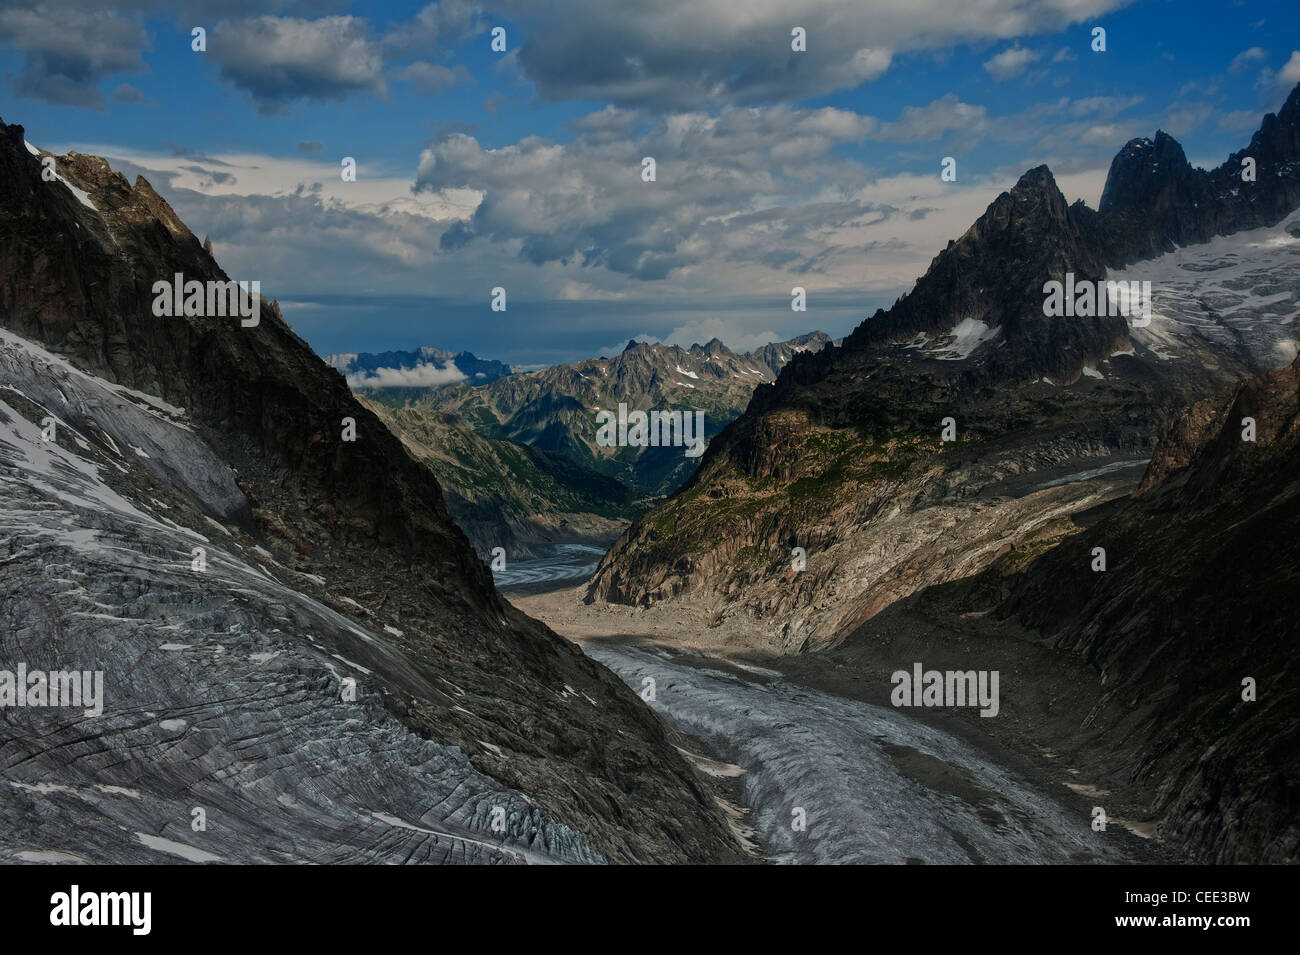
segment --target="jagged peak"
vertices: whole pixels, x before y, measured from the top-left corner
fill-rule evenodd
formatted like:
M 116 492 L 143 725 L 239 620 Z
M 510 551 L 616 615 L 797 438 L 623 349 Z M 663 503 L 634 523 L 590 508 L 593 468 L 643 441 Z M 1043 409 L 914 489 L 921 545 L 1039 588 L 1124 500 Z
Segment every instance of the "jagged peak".
M 1300 81 L 1292 89 L 1279 112 L 1278 111 L 1277 117 L 1293 123 L 1300 119 Z
M 1045 164 L 1040 164 L 1023 173 L 1011 191 L 1013 195 L 1031 192 L 1041 192 L 1045 190 L 1052 190 L 1059 191 L 1053 175 L 1049 167 Z

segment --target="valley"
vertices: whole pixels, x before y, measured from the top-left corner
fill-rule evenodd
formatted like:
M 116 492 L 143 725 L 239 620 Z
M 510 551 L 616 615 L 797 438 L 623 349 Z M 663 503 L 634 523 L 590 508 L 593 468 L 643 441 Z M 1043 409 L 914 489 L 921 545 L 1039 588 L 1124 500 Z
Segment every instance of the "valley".
M 20 125 L 0 127 L 0 474 L 3 655 L 33 672 L 70 668 L 104 675 L 101 713 L 7 708 L 0 754 L 1 858 L 13 861 L 1073 864 L 1294 862 L 1300 849 L 1300 692 L 1293 650 L 1300 544 L 1300 85 L 1239 152 L 1211 171 L 1193 168 L 1170 135 L 1131 140 L 1114 158 L 1098 210 L 1068 202 L 1047 165 L 1031 167 L 936 257 L 912 290 L 837 341 L 817 331 L 738 354 L 717 339 L 687 347 L 633 340 L 618 354 L 532 371 L 439 349 L 319 357 L 265 298 L 252 325 L 195 309 L 164 316 L 148 307 L 158 275 L 228 288 L 223 268 L 143 176 L 132 183 L 100 157 L 63 153 L 55 183 Z M 1074 279 L 1151 284 L 1138 322 L 1117 314 L 1049 315 L 1043 289 Z M 599 432 L 630 409 L 704 425 L 686 447 L 603 441 Z M 977 701 L 894 694 L 896 674 L 968 673 Z M 1244 191 L 1236 172 L 1246 154 L 1269 174 Z

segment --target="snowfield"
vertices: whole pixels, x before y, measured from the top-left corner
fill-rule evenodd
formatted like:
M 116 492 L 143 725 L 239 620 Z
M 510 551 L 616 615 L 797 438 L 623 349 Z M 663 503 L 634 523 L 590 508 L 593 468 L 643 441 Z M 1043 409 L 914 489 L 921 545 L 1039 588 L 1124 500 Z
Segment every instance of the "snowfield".
M 1152 282 L 1152 320 L 1149 326 L 1131 329 L 1133 340 L 1149 349 L 1159 360 L 1177 359 L 1197 338 L 1235 355 L 1255 371 L 1279 368 L 1295 360 L 1300 339 L 1300 210 L 1275 226 L 1246 231 L 1194 246 L 1189 246 L 1109 275 L 1108 280 Z

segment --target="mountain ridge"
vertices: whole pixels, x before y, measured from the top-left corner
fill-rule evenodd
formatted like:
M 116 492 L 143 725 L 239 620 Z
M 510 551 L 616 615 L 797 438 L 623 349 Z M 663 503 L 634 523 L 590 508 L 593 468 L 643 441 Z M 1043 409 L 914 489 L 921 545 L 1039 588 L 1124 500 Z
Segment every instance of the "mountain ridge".
M 1195 335 L 1178 341 L 1203 359 L 1201 369 L 1168 360 L 1163 317 L 1152 329 L 1130 328 L 1123 315 L 1060 319 L 1044 316 L 1044 283 L 1074 271 L 1081 280 L 1102 278 L 1118 250 L 1145 244 L 1177 217 L 1131 216 L 1117 205 L 1128 164 L 1111 164 L 1115 183 L 1104 219 L 1130 231 L 1098 241 L 1099 213 L 1066 204 L 1045 166 L 1028 170 L 1011 190 L 1001 194 L 960 238 L 950 241 L 907 296 L 861 323 L 839 346 L 792 358 L 773 384 L 758 386 L 747 410 L 712 440 L 697 470 L 675 495 L 633 523 L 611 549 L 588 589 L 587 600 L 647 604 L 689 594 L 708 601 L 722 620 L 734 614 L 793 616 L 778 644 L 790 652 L 861 620 L 827 608 L 835 602 L 815 596 L 840 582 L 876 580 L 846 553 L 833 566 L 783 584 L 790 548 L 844 548 L 902 493 L 901 507 L 918 518 L 928 509 L 950 532 L 993 480 L 1074 458 L 1121 463 L 1151 452 L 1162 423 L 1189 402 L 1264 367 L 1253 353 L 1238 355 Z M 1297 86 L 1278 115 L 1266 117 L 1250 146 L 1280 165 L 1257 180 L 1269 198 L 1255 202 L 1226 192 L 1221 215 L 1201 209 L 1198 220 L 1245 224 L 1276 220 L 1300 202 L 1300 90 Z M 922 551 L 892 566 L 900 578 L 875 583 L 885 603 L 922 582 L 915 571 Z M 1006 540 L 983 541 L 983 534 L 968 545 L 977 570 Z M 940 441 L 943 422 L 951 417 L 958 430 L 954 443 Z M 766 582 L 744 610 L 744 595 L 759 580 Z M 869 599 L 861 612 L 869 615 L 885 604 Z M 939 561 L 962 567 L 956 553 Z M 894 549 L 884 541 L 861 546 Z
M 613 358 L 593 358 L 538 371 L 512 375 L 480 386 L 450 385 L 409 404 L 456 415 L 484 436 L 530 445 L 540 450 L 559 453 L 646 494 L 661 494 L 674 488 L 694 470 L 698 457 L 686 457 L 681 447 L 601 447 L 597 442 L 596 413 L 601 410 L 617 411 L 620 402 L 632 410 L 675 410 L 704 412 L 706 438 L 711 437 L 746 406 L 756 384 L 771 380 L 791 357 L 832 343 L 823 332 L 811 332 L 786 342 L 771 343 L 747 353 L 736 354 L 717 339 L 690 347 L 633 341 Z M 391 404 L 406 404 L 405 398 L 395 395 Z
M 317 672 L 344 662 L 393 725 L 464 754 L 474 768 L 544 808 L 605 859 L 739 859 L 741 855 L 716 804 L 663 725 L 625 685 L 542 625 L 518 612 L 496 592 L 487 569 L 452 523 L 436 480 L 284 322 L 275 303 L 262 301 L 260 325 L 250 330 L 227 318 L 155 316 L 150 284 L 178 272 L 202 282 L 229 278 L 143 177 L 132 186 L 103 160 L 74 153 L 54 159 L 64 183 L 42 181 L 40 151 L 26 145 L 22 126 L 1 125 L 0 150 L 0 325 L 15 336 L 20 353 L 44 348 L 97 382 L 93 388 L 177 410 L 149 420 L 150 438 L 101 399 L 62 412 L 74 435 L 118 435 L 94 442 L 63 437 L 59 456 L 108 454 L 108 473 L 132 476 L 121 488 L 135 499 L 126 512 L 154 515 L 137 529 L 113 531 L 152 557 L 175 531 L 168 509 L 196 526 L 185 533 L 216 533 L 209 576 L 174 570 L 124 578 L 99 563 L 89 580 L 154 595 L 183 630 L 202 608 L 238 602 L 257 609 L 241 622 Z M 178 713 L 210 702 L 185 695 L 199 679 L 218 700 L 237 661 L 216 651 L 188 682 L 162 676 L 168 663 L 147 641 L 157 639 L 147 616 L 126 614 L 114 624 L 115 642 L 100 645 L 72 609 L 44 596 L 51 572 L 89 560 L 38 518 L 35 533 L 53 536 L 54 557 L 23 549 L 6 564 L 6 573 L 26 581 L 9 613 L 58 621 L 45 639 L 73 641 L 64 650 L 87 663 L 116 652 L 103 666 L 118 675 L 120 702 Z M 0 444 L 7 466 L 26 474 L 47 455 L 27 439 L 42 406 L 15 397 L 15 445 Z M 334 702 L 295 721 L 296 733 L 337 736 L 338 692 L 314 682 L 302 689 Z M 173 772 L 167 747 L 145 746 L 137 787 Z M 211 712 L 213 740 L 239 736 L 240 706 Z M 189 473 L 200 461 L 220 493 L 198 479 L 173 486 L 166 466 Z M 43 758 L 39 732 L 8 751 L 21 762 Z M 23 371 L 36 357 L 7 366 L 18 390 L 44 379 Z M 295 743 L 267 757 L 290 764 L 308 754 Z M 288 604 L 310 608 L 308 625 L 280 617 Z M 512 826 L 527 840 L 529 814 L 517 812 Z M 120 465 L 110 461 L 130 444 L 143 451 Z M 363 812 L 346 823 L 363 829 L 375 821 Z M 42 812 L 39 806 L 22 803 L 11 818 Z M 194 587 L 225 593 L 221 599 L 189 594 Z M 338 662 L 312 644 L 329 639 Z M 84 781 L 75 766 L 63 769 L 72 784 Z M 345 418 L 354 422 L 356 441 L 347 442 Z M 486 806 L 468 823 L 486 827 Z M 298 680 L 266 688 L 273 698 Z M 66 518 L 71 523 L 90 519 L 80 508 Z M 196 620 L 194 636 L 213 640 Z M 44 511 L 66 506 L 49 497 Z M 116 659 L 139 661 L 123 671 Z M 273 813 L 277 825 L 297 824 Z

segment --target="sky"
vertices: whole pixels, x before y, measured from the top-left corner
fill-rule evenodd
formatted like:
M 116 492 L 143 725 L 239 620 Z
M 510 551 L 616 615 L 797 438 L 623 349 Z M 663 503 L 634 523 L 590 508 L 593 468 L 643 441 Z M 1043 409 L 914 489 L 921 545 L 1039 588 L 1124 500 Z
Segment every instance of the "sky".
M 0 11 L 0 116 L 42 149 L 100 154 L 131 180 L 143 174 L 237 280 L 258 280 L 298 333 L 323 355 L 431 346 L 534 367 L 612 353 L 633 339 L 689 345 L 716 337 L 738 351 L 817 329 L 839 337 L 908 290 L 938 252 L 1030 167 L 1047 162 L 1066 198 L 1097 205 L 1111 158 L 1129 140 L 1163 129 L 1180 140 L 1192 163 L 1212 168 L 1241 146 L 1300 79 L 1300 5 L 1293 0 L 961 0 L 532 0 L 346 3 L 329 0 L 145 0 L 106 7 L 92 0 L 6 1 Z M 791 311 L 793 287 L 806 289 L 807 311 Z M 945 157 L 955 160 L 955 182 L 940 177 Z M 506 289 L 504 312 L 490 308 L 497 287 Z M 341 177 L 344 158 L 355 160 L 355 182 Z M 644 180 L 645 158 L 654 159 L 654 181 Z

